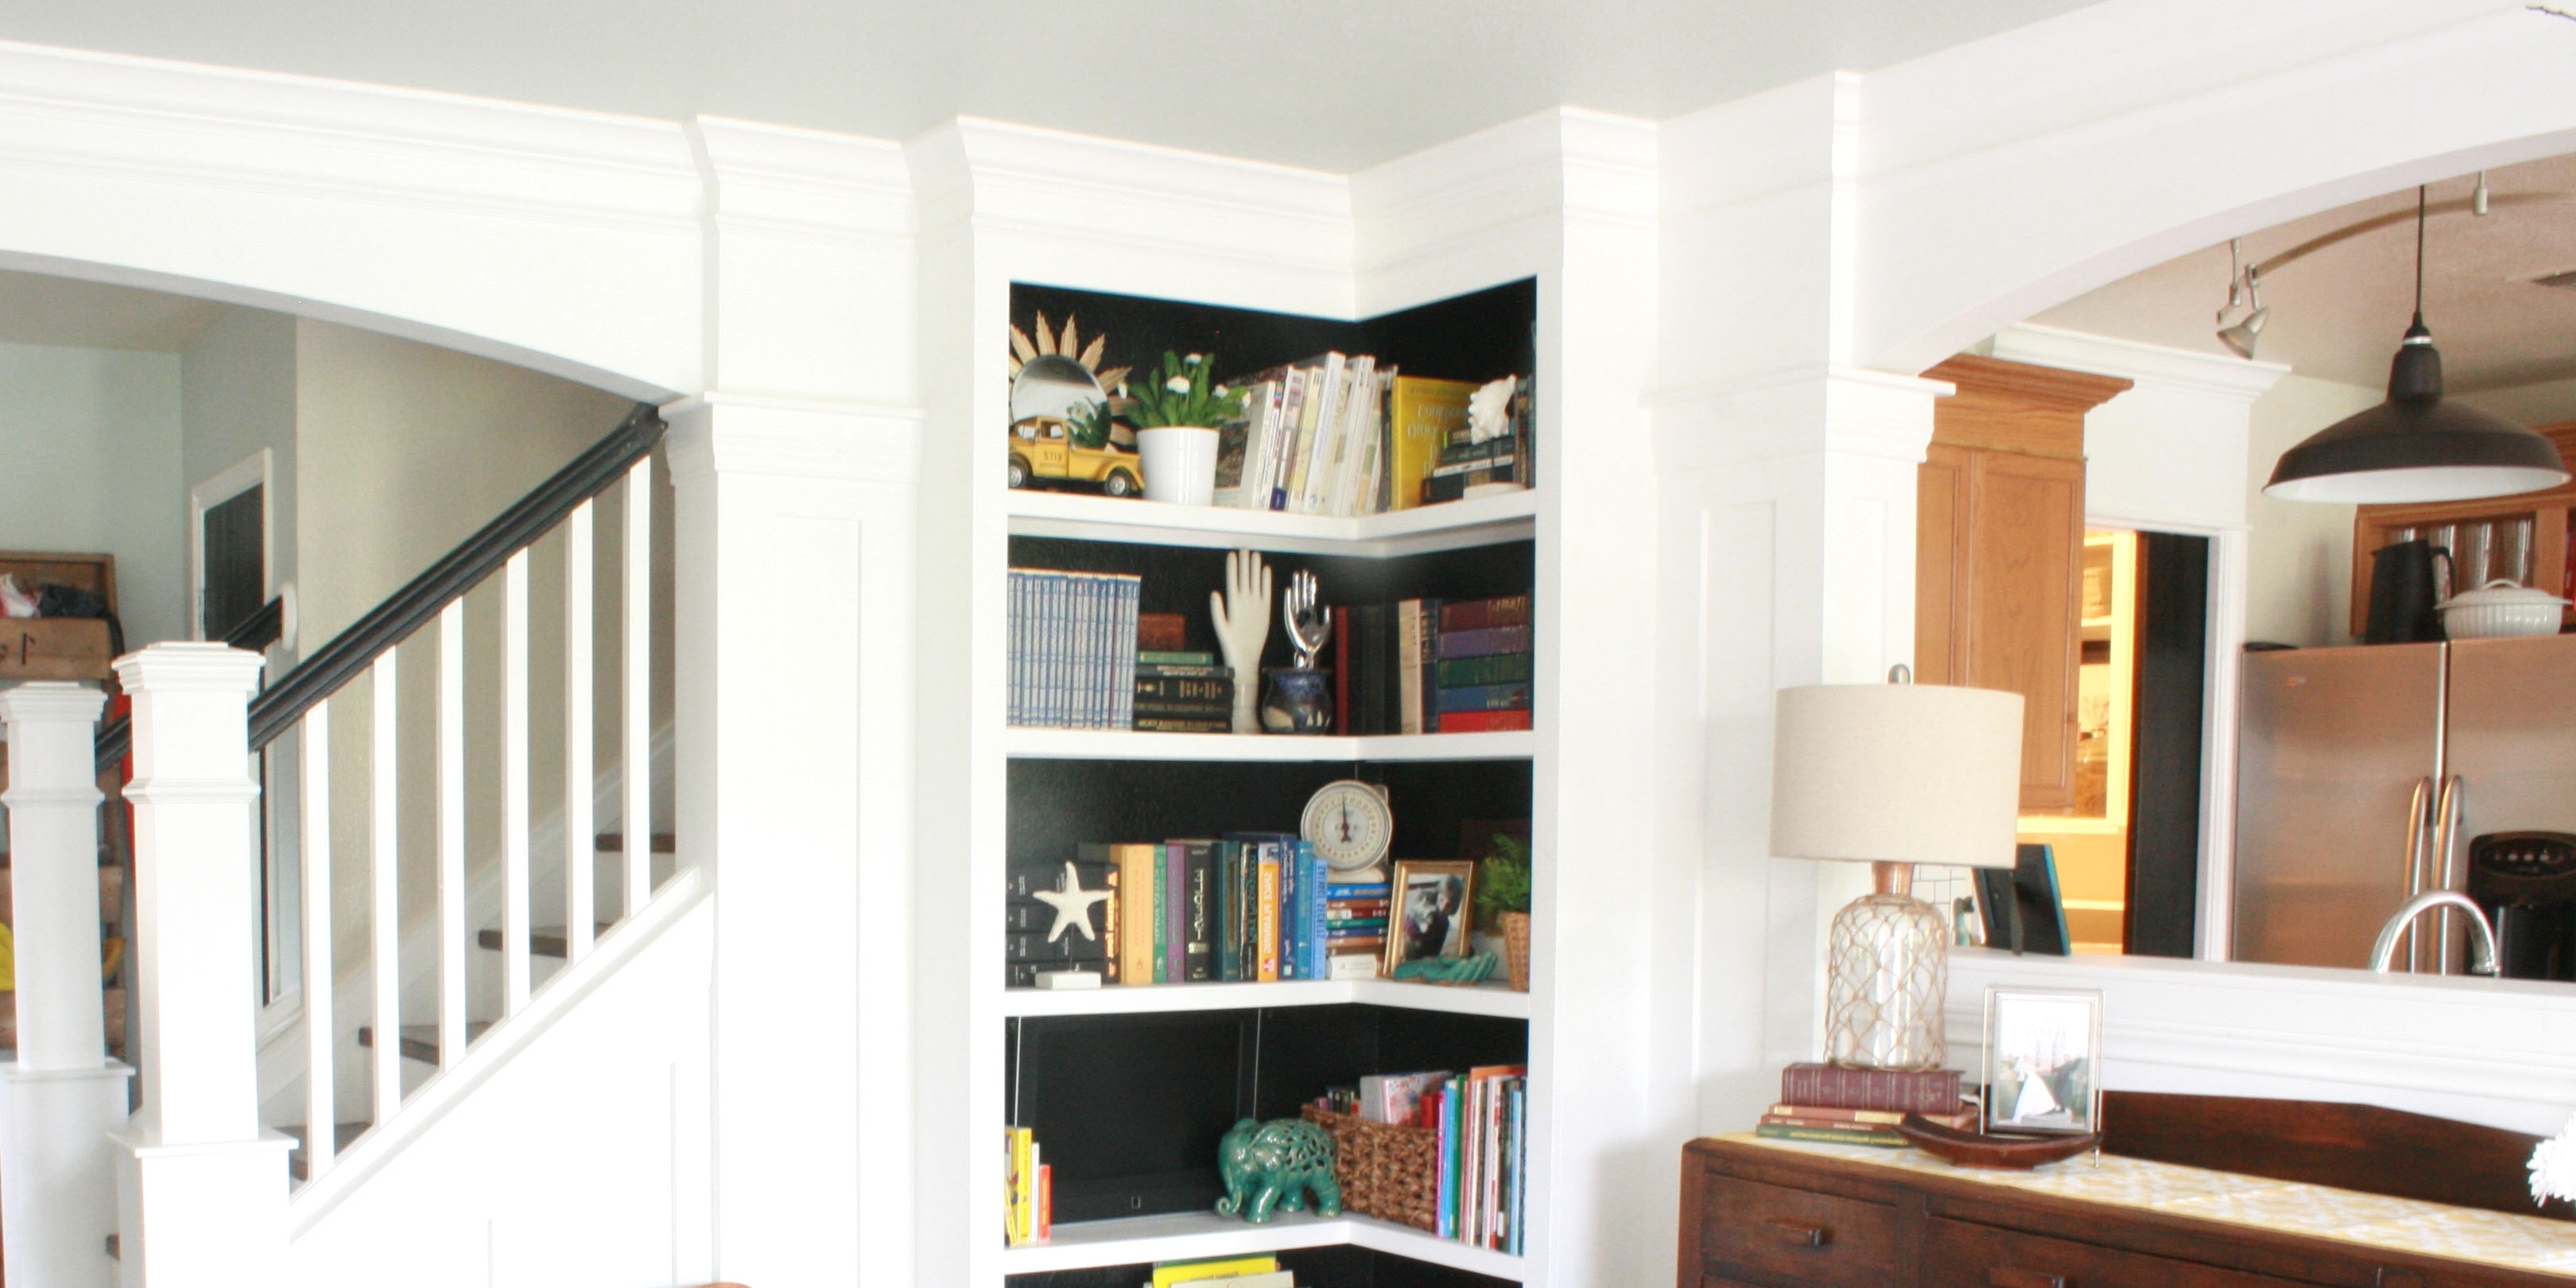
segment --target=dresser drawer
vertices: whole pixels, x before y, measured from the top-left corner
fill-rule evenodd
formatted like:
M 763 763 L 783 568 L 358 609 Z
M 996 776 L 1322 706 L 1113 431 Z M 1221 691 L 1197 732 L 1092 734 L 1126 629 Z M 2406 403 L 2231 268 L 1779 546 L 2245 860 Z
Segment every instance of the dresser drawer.
M 2297 1281 L 2088 1245 L 1935 1217 L 1930 1223 L 1922 1269 L 1921 1288 L 2305 1288 Z
M 1885 1204 L 1743 1180 L 1711 1171 L 1701 1178 L 1700 1248 L 1705 1281 L 1723 1284 L 1730 1270 L 1749 1270 L 1799 1283 L 1836 1288 L 1879 1288 L 1893 1277 L 1897 1261 L 1897 1213 Z

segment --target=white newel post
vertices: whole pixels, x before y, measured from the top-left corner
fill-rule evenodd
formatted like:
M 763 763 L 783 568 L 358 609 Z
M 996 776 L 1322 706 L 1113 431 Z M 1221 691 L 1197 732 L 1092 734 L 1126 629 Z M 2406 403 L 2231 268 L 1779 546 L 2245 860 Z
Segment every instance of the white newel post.
M 288 1137 L 261 1129 L 258 1119 L 253 955 L 257 944 L 252 812 L 258 790 L 249 773 L 245 709 L 260 669 L 259 655 L 211 644 L 156 644 L 115 664 L 133 705 L 135 776 L 125 793 L 135 809 L 135 963 L 143 1061 L 142 1108 L 129 1128 L 115 1134 L 122 1282 L 130 1288 L 209 1288 L 271 1282 L 283 1261 Z
M 86 685 L 39 681 L 0 691 L 0 717 L 9 739 L 8 813 L 14 925 L 17 1059 L 0 1067 L 0 1268 L 15 1283 L 53 1288 L 104 1288 L 115 1281 L 116 1264 L 106 1253 L 105 1238 L 117 1228 L 110 1132 L 126 1122 L 129 1067 L 107 1058 L 103 1017 L 98 863 L 99 803 L 93 747 L 103 693 Z

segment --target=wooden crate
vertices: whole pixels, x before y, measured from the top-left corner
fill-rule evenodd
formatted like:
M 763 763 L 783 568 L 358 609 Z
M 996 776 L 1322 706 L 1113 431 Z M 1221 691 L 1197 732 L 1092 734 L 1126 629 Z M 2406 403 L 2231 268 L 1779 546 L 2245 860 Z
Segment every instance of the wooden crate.
M 110 633 L 104 620 L 68 618 L 0 619 L 0 681 L 33 680 L 73 680 L 112 681 Z M 47 552 L 0 552 L 0 573 L 13 575 L 22 588 L 32 594 L 45 584 L 66 585 L 96 593 L 104 599 L 110 612 L 118 611 L 113 555 Z

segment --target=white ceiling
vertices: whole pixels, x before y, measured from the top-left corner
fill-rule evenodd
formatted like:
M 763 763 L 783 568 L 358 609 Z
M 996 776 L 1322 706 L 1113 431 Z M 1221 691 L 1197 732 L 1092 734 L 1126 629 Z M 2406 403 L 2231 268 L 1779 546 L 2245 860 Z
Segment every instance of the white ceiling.
M 2447 383 L 2455 392 L 2495 389 L 2576 377 L 2576 290 L 2535 285 L 2532 279 L 2576 270 L 2576 155 L 2489 172 L 2490 213 L 2483 217 L 2439 207 L 2468 197 L 2475 179 L 2467 175 L 2430 186 L 2434 212 L 2426 229 L 2425 318 L 2443 358 Z M 2415 229 L 2411 217 L 2321 249 L 2280 268 L 2262 281 L 2262 301 L 2270 310 L 2256 357 L 2288 364 L 2301 375 L 2381 387 L 2412 308 Z M 2050 309 L 2033 319 L 2050 325 L 2221 355 L 2213 314 L 2227 297 L 2229 249 L 2222 243 L 2157 266 Z M 2416 194 L 2411 188 L 2244 236 L 2247 259 L 2259 262 L 2327 232 L 2382 214 L 2412 214 Z M 2515 202 L 2507 197 L 2564 194 L 2567 199 Z
M 0 8 L 0 39 L 323 76 L 671 119 L 702 113 L 901 139 L 962 113 L 1344 172 L 1563 103 L 1658 120 L 1831 69 L 1870 70 L 2081 7 L 2086 0 L 1606 0 L 1108 0 L 1060 1 L 570 0 L 18 0 Z

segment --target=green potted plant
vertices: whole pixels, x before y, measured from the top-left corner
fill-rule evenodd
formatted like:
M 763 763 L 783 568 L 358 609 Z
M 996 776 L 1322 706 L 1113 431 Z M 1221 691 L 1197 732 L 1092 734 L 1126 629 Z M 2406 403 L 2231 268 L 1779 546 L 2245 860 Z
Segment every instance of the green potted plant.
M 1479 862 L 1474 883 L 1478 926 L 1501 936 L 1505 946 L 1505 961 L 1510 985 L 1516 992 L 1529 990 L 1531 867 L 1527 842 L 1498 832 L 1493 838 L 1493 852 Z
M 1182 357 L 1166 351 L 1160 369 L 1128 387 L 1134 404 L 1127 414 L 1136 427 L 1144 474 L 1144 489 L 1147 500 L 1181 504 L 1207 505 L 1212 503 L 1220 426 L 1241 415 L 1242 394 L 1213 381 L 1214 355 L 1192 354 Z

